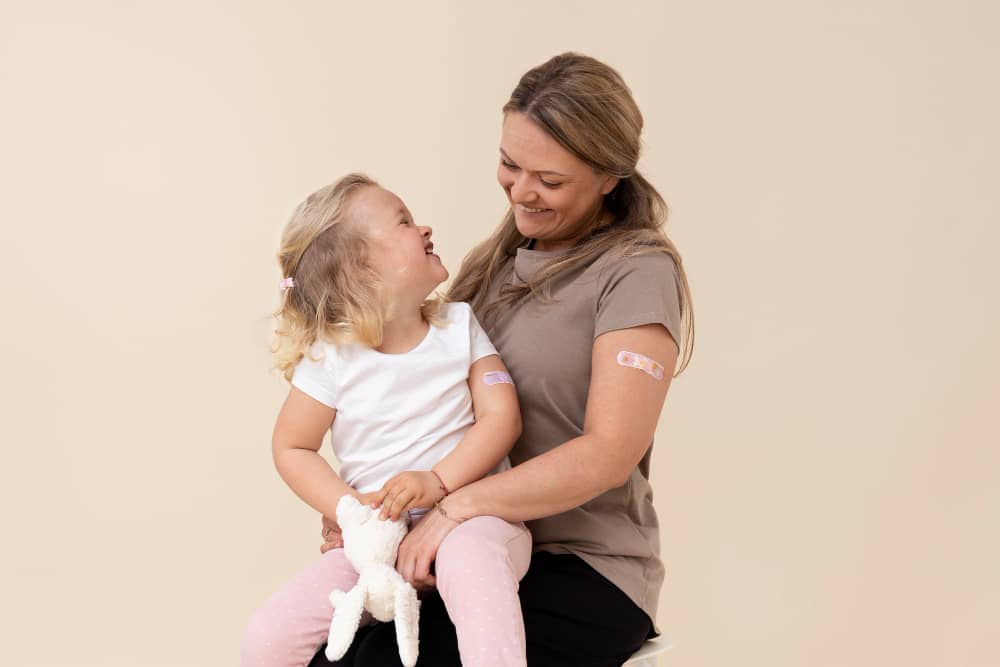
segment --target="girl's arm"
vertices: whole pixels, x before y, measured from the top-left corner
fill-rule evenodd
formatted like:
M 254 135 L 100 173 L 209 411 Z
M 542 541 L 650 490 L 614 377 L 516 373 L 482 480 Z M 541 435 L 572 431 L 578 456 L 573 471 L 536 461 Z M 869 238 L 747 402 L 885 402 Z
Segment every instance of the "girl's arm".
M 376 502 L 382 502 L 382 518 L 390 517 L 396 519 L 402 512 L 415 507 L 429 507 L 445 496 L 440 487 L 438 476 L 450 493 L 485 476 L 503 460 L 521 433 L 521 419 L 516 392 L 513 385 L 505 382 L 487 383 L 484 377 L 487 373 L 508 373 L 506 368 L 498 355 L 489 355 L 474 362 L 470 368 L 468 382 L 476 421 L 467 431 L 455 449 L 433 467 L 433 472 L 409 471 L 396 476 L 385 484 Z
M 318 453 L 325 434 L 331 427 L 335 418 L 336 410 L 321 403 L 293 386 L 278 415 L 272 438 L 272 453 L 274 462 L 280 476 L 301 499 L 326 517 L 335 518 L 338 500 L 345 494 L 356 494 L 350 486 L 343 482 L 326 460 Z
M 476 422 L 471 426 L 455 449 L 432 468 L 442 479 L 450 491 L 454 491 L 484 477 L 498 465 L 509 452 L 520 435 L 522 426 L 519 405 L 514 385 L 506 382 L 487 383 L 485 377 L 488 373 L 510 377 L 499 355 L 489 355 L 478 360 L 471 365 L 468 381 Z
M 420 585 L 432 584 L 429 568 L 443 539 L 458 522 L 475 516 L 492 515 L 511 521 L 529 520 L 552 515 L 576 507 L 610 489 L 621 486 L 644 455 L 652 439 L 678 357 L 678 347 L 664 326 L 651 324 L 605 333 L 595 339 L 592 352 L 592 368 L 583 435 L 566 442 L 505 472 L 479 480 L 457 491 L 440 503 L 449 520 L 440 512 L 432 512 L 410 533 L 401 545 L 397 568 L 409 582 Z M 663 379 L 657 379 L 638 369 L 619 365 L 616 358 L 621 350 L 638 353 L 656 361 L 663 366 Z

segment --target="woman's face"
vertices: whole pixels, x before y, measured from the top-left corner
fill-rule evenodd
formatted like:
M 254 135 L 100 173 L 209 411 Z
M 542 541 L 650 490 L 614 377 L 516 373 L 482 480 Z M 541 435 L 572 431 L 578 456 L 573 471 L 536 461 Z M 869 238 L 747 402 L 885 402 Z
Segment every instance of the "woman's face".
M 507 195 L 512 207 L 517 228 L 523 236 L 536 239 L 535 250 L 556 250 L 569 247 L 587 231 L 586 227 L 602 204 L 604 195 L 613 189 L 618 179 L 609 175 L 599 173 L 565 149 L 528 117 L 518 112 L 508 112 L 503 123 L 497 179 Z

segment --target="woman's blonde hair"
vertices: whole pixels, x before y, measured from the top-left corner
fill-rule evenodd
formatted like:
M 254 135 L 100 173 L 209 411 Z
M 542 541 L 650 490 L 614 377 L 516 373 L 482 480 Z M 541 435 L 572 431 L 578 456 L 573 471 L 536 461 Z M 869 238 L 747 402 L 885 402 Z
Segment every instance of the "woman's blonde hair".
M 494 234 L 467 254 L 447 296 L 450 301 L 469 301 L 484 325 L 528 294 L 549 302 L 554 281 L 606 254 L 612 252 L 622 257 L 659 251 L 670 256 L 675 262 L 682 327 L 681 355 L 677 375 L 687 367 L 693 351 L 694 321 L 690 290 L 680 254 L 663 230 L 668 208 L 658 191 L 636 170 L 640 152 L 643 118 L 626 84 L 615 70 L 594 58 L 574 53 L 563 53 L 528 71 L 519 81 L 502 111 L 523 113 L 568 151 L 597 171 L 620 178 L 614 189 L 604 197 L 603 208 L 611 213 L 610 220 L 602 224 L 602 211 L 597 212 L 587 233 L 576 242 L 572 252 L 549 261 L 526 285 L 503 287 L 491 303 L 486 303 L 487 292 L 505 263 L 529 242 L 517 229 L 511 207 Z
M 381 281 L 369 263 L 369 253 L 363 228 L 350 214 L 350 201 L 363 187 L 380 187 L 376 181 L 363 174 L 351 173 L 311 194 L 297 207 L 282 233 L 278 259 L 283 277 L 291 279 L 293 286 L 283 289 L 281 305 L 273 315 L 276 319 L 275 342 L 272 348 L 275 366 L 289 382 L 297 364 L 317 340 L 338 344 L 356 343 L 375 348 L 382 344 L 384 324 L 391 312 L 392 304 L 383 298 Z M 440 297 L 426 300 L 422 308 L 425 319 L 438 323 L 443 302 Z

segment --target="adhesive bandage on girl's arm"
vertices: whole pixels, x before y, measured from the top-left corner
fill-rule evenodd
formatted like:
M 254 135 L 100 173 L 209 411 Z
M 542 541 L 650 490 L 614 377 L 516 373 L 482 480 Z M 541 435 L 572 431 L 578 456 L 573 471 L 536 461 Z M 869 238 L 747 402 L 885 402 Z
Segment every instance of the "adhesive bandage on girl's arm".
M 491 371 L 483 373 L 483 381 L 488 385 L 493 385 L 503 383 L 514 385 L 513 381 L 511 377 L 507 372 L 501 371 Z
M 643 371 L 658 380 L 662 380 L 664 375 L 664 367 L 653 359 L 637 353 L 621 350 L 617 356 L 617 362 L 620 366 L 635 368 Z

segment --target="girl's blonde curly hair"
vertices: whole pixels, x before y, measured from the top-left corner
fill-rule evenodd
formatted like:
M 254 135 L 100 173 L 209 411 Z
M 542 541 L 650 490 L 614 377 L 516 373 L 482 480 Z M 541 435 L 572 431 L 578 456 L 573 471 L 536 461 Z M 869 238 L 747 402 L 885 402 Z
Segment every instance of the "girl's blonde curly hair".
M 363 227 L 350 217 L 350 200 L 361 188 L 380 185 L 364 174 L 352 173 L 310 194 L 297 208 L 282 232 L 278 261 L 284 277 L 292 279 L 293 286 L 283 289 L 281 305 L 273 314 L 276 320 L 275 341 L 272 347 L 275 366 L 289 382 L 296 366 L 315 342 L 322 341 L 338 344 L 356 343 L 375 348 L 382 344 L 383 327 L 392 306 L 383 296 L 379 277 L 369 264 L 369 251 Z M 439 297 L 424 301 L 422 308 L 425 319 L 433 323 L 438 322 L 443 303 Z

